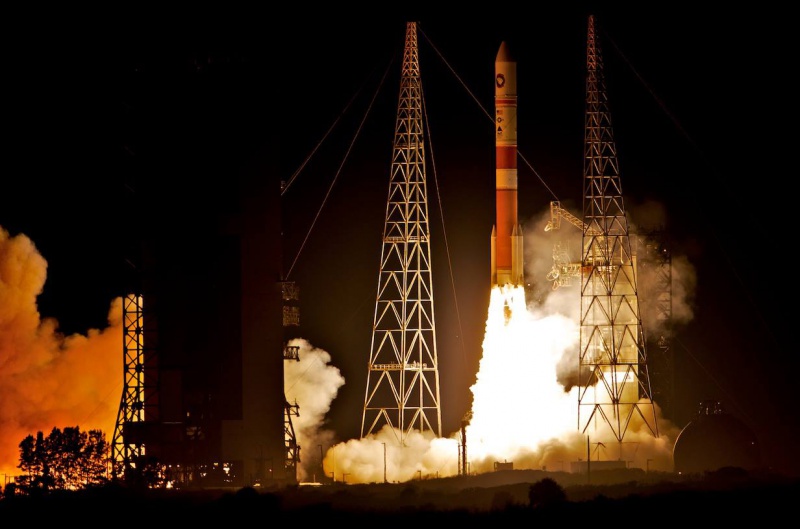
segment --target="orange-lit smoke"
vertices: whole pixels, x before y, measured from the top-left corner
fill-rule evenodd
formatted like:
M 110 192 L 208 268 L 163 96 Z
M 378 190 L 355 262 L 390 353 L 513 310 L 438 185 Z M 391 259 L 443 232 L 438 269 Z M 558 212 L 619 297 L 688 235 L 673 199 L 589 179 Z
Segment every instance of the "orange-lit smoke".
M 41 431 L 46 435 L 54 428 L 78 427 L 83 431 L 99 429 L 106 433 L 106 441 L 111 442 L 122 389 L 122 308 L 121 299 L 112 300 L 108 315 L 108 327 L 101 330 L 89 329 L 85 335 L 77 334 L 65 336 L 58 331 L 58 322 L 51 318 L 40 318 L 36 299 L 43 290 L 47 274 L 47 263 L 30 239 L 23 234 L 12 236 L 0 226 L 0 472 L 3 476 L 2 486 L 19 472 L 19 443 L 27 436 Z

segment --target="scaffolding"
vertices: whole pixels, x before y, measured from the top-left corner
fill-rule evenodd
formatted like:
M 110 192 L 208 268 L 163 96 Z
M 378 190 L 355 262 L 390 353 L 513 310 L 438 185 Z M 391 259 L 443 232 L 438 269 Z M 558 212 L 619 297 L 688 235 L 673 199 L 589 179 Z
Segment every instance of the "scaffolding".
M 143 296 L 136 294 L 129 294 L 123 298 L 123 353 L 124 357 L 123 372 L 124 385 L 111 446 L 112 474 L 115 479 L 123 479 L 128 476 L 145 455 L 145 441 L 130 434 L 140 425 L 144 425 L 145 417 L 145 396 L 153 393 L 145 391 L 145 382 L 151 383 L 156 372 L 149 370 L 145 376 L 146 354 L 143 329 L 144 309 Z
M 146 307 L 141 271 L 144 258 L 139 237 L 126 238 L 127 275 L 129 291 L 122 299 L 122 318 L 123 388 L 111 443 L 110 470 L 113 479 L 134 482 L 145 477 L 148 472 L 161 476 L 161 467 L 148 462 L 147 439 L 152 436 L 153 424 L 159 421 L 158 395 L 159 376 L 156 339 L 157 335 L 154 312 Z M 126 183 L 127 197 L 131 211 L 139 207 L 135 178 L 131 177 Z
M 285 473 L 292 481 L 296 481 L 297 473 L 297 466 L 300 461 L 300 448 L 291 416 L 299 417 L 299 406 L 296 402 L 292 404 L 287 400 L 284 393 L 284 436 L 285 452 L 284 469 Z M 299 327 L 300 323 L 299 296 L 299 287 L 293 282 L 287 280 L 280 283 L 283 303 L 282 310 L 283 317 L 284 339 L 288 337 L 287 329 L 293 327 Z M 285 361 L 300 361 L 299 346 L 290 345 L 285 341 L 283 351 L 283 357 Z

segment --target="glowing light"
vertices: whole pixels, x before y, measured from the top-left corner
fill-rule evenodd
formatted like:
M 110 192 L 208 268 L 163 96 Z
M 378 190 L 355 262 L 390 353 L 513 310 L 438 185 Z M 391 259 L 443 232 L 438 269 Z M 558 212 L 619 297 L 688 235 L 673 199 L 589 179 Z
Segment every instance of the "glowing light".
M 473 395 L 472 418 L 467 428 L 468 447 L 473 469 L 477 471 L 489 471 L 495 461 L 511 460 L 530 456 L 531 449 L 543 442 L 575 433 L 577 394 L 565 393 L 556 376 L 556 366 L 563 352 L 573 346 L 578 340 L 578 327 L 565 316 L 556 315 L 537 318 L 526 308 L 524 289 L 520 287 L 495 287 L 491 294 L 482 357 L 476 383 L 471 388 Z M 511 317 L 505 318 L 509 308 Z

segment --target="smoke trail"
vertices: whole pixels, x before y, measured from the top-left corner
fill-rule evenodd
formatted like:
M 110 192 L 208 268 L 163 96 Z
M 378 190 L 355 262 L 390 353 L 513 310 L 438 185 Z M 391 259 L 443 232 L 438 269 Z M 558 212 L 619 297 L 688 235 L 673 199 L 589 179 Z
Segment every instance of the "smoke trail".
M 99 429 L 105 432 L 107 441 L 111 440 L 122 388 L 120 345 L 122 341 L 122 298 L 113 300 L 108 313 L 108 327 L 102 330 L 90 329 L 85 335 L 77 334 L 65 336 L 58 331 L 58 322 L 53 318 L 40 318 L 36 301 L 43 289 L 47 273 L 47 263 L 30 239 L 23 234 L 12 236 L 0 226 L 0 472 L 8 480 L 19 472 L 19 443 L 27 436 L 41 431 L 47 435 L 53 428 L 78 427 L 83 431 Z

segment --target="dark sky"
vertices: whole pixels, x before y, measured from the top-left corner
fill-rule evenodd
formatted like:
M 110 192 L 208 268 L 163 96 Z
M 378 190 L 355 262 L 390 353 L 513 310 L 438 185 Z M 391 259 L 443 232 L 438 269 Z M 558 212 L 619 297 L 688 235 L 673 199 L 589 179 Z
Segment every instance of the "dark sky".
M 520 163 L 520 221 L 539 215 L 553 198 L 580 208 L 587 14 L 596 14 L 606 61 L 606 78 L 626 200 L 632 206 L 654 201 L 664 205 L 674 254 L 685 256 L 698 270 L 693 320 L 678 330 L 676 345 L 676 424 L 688 423 L 702 398 L 718 399 L 757 433 L 773 466 L 797 470 L 798 413 L 793 402 L 798 350 L 787 330 L 793 322 L 791 249 L 794 173 L 787 171 L 796 110 L 788 97 L 794 57 L 786 12 L 705 11 L 676 7 L 656 12 L 642 8 L 547 11 L 516 16 L 421 20 L 419 37 L 421 69 L 431 129 L 429 192 L 441 198 L 447 247 L 440 226 L 434 226 L 435 285 L 444 431 L 454 431 L 465 411 L 478 363 L 488 300 L 489 237 L 493 220 L 494 147 L 492 122 L 494 58 L 501 41 L 508 40 L 518 60 L 519 150 L 535 171 Z M 141 11 L 130 18 L 111 17 L 98 26 L 81 19 L 20 20 L 5 57 L 5 163 L 0 227 L 30 236 L 48 262 L 48 278 L 39 304 L 42 315 L 57 318 L 65 334 L 103 327 L 111 298 L 122 294 L 123 184 L 130 167 L 130 151 L 172 152 L 160 169 L 165 186 L 192 196 L 193 185 L 225 190 L 226 175 L 266 146 L 286 181 L 311 153 L 353 96 L 357 98 L 284 196 L 285 269 L 302 290 L 301 335 L 328 352 L 347 380 L 329 414 L 332 427 L 342 439 L 358 436 L 378 270 L 405 20 L 386 18 L 368 23 L 344 15 L 329 20 L 259 19 L 244 13 L 215 17 L 210 14 L 161 18 Z M 366 105 L 377 92 L 374 106 L 347 156 Z M 398 54 L 380 91 L 376 83 L 393 54 Z M 441 223 L 438 199 L 429 204 L 435 223 Z

